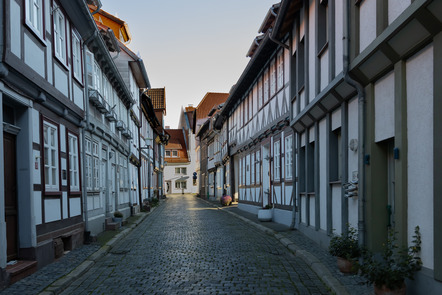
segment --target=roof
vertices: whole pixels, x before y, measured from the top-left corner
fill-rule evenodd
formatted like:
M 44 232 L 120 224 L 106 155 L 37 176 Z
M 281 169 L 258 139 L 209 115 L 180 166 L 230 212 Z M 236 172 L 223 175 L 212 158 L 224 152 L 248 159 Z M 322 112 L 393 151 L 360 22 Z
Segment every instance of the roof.
M 168 143 L 165 147 L 166 150 L 178 150 L 178 157 L 167 157 L 166 161 L 169 163 L 188 162 L 188 157 L 186 144 L 184 136 L 184 133 L 182 129 L 167 129 L 167 131 L 170 135 L 170 138 Z
M 276 18 L 276 14 L 277 14 L 281 4 L 279 3 L 272 5 L 270 9 L 268 11 L 265 17 L 261 26 L 258 31 L 258 33 L 266 33 L 269 28 L 272 27 L 273 23 L 274 22 Z
M 196 120 L 207 118 L 209 113 L 213 108 L 213 107 L 225 102 L 229 96 L 229 93 L 225 93 L 207 92 L 206 94 L 198 105 L 196 109 Z
M 148 94 L 152 101 L 153 106 L 155 110 L 164 110 L 165 113 L 166 109 L 166 105 L 165 92 L 165 87 L 163 88 L 152 88 L 148 90 Z
M 131 42 L 131 35 L 128 26 L 126 22 L 111 14 L 102 9 L 101 8 L 98 12 L 93 15 L 93 18 L 97 21 L 104 24 L 112 29 L 117 39 L 125 43 Z M 91 12 L 96 11 L 96 7 L 93 5 L 88 5 Z

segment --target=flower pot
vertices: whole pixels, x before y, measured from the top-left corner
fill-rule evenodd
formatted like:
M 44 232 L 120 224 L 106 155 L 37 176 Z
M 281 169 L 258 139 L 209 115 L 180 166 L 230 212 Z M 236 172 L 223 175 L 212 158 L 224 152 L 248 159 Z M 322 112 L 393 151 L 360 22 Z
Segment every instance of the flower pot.
M 273 215 L 273 209 L 261 209 L 259 210 L 258 211 L 258 220 L 261 221 L 272 221 Z
M 118 223 L 119 223 L 119 224 L 121 228 L 123 218 L 119 217 L 114 217 L 112 218 L 113 222 Z
M 375 295 L 405 295 L 406 293 L 406 285 L 404 281 L 399 289 L 391 289 L 384 285 L 383 285 L 380 287 L 376 286 L 376 284 L 374 284 L 374 289 Z
M 340 272 L 345 273 L 355 273 L 357 272 L 357 268 L 354 265 L 353 261 L 341 257 L 337 257 L 337 265 Z

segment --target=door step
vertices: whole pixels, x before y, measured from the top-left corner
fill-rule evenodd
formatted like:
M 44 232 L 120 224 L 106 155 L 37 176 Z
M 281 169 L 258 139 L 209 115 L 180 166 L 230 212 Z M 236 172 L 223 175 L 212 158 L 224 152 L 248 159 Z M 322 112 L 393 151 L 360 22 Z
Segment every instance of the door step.
M 15 264 L 11 265 L 7 265 L 6 270 L 6 271 L 9 275 L 10 279 L 10 284 L 12 284 L 36 272 L 37 270 L 37 261 L 22 260 L 18 260 Z
M 120 223 L 118 222 L 113 222 L 111 217 L 110 219 L 109 217 L 105 219 L 105 230 L 118 230 L 120 227 Z

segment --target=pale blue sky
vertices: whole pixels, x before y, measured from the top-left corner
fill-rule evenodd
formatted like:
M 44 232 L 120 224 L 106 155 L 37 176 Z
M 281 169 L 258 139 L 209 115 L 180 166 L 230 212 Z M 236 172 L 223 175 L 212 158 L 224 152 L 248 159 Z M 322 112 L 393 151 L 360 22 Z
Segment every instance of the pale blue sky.
M 237 81 L 249 60 L 246 54 L 253 40 L 258 34 L 258 30 L 271 5 L 280 2 L 276 0 L 124 0 L 102 0 L 102 9 L 116 15 L 127 23 L 133 39 L 128 46 L 132 51 L 140 54 L 145 64 L 150 81 L 153 88 L 166 87 L 166 97 L 167 115 L 164 123 L 172 128 L 177 128 L 181 107 L 190 104 L 197 105 L 207 92 L 228 92 Z

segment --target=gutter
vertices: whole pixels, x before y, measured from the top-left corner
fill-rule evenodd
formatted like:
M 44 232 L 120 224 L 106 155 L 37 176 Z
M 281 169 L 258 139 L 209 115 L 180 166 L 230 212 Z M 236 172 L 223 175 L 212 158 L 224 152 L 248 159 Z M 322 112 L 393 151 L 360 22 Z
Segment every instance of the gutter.
M 366 232 L 365 219 L 365 205 L 366 201 L 365 190 L 365 165 L 364 161 L 365 153 L 365 141 L 366 119 L 366 100 L 364 87 L 360 82 L 352 78 L 349 73 L 350 59 L 349 55 L 350 39 L 350 0 L 346 0 L 345 8 L 344 27 L 344 44 L 343 63 L 344 81 L 356 89 L 358 96 L 358 179 L 358 196 L 359 194 L 358 203 L 358 236 L 359 244 L 363 246 L 365 245 Z

